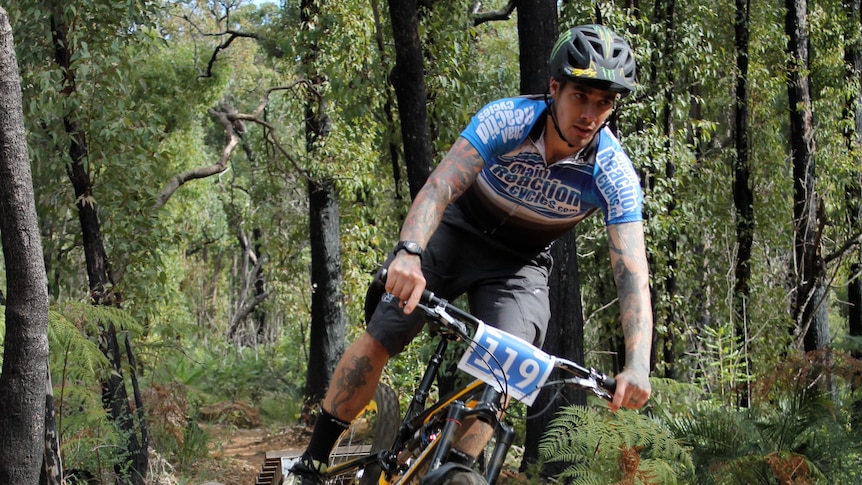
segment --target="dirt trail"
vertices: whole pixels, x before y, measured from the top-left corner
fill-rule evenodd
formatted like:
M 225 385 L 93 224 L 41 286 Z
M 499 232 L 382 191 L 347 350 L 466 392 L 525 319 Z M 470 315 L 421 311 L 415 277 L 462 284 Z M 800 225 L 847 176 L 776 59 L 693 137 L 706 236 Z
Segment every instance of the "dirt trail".
M 201 468 L 209 468 L 210 472 L 217 471 L 219 477 L 211 479 L 227 485 L 252 485 L 261 469 L 267 451 L 302 452 L 309 438 L 311 429 L 303 426 L 297 426 L 278 429 L 264 428 L 241 429 L 219 425 L 213 425 L 208 428 L 210 436 L 211 463 L 200 463 Z M 211 474 L 202 472 L 202 477 Z

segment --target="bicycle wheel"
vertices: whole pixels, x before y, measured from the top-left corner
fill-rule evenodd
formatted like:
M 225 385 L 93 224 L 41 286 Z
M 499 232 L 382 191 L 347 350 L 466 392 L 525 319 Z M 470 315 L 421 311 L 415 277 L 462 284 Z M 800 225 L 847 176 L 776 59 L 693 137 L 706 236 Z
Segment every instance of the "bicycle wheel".
M 335 465 L 357 457 L 388 448 L 394 440 L 400 424 L 400 407 L 397 396 L 391 388 L 380 382 L 375 392 L 373 399 L 357 417 L 339 439 L 330 456 L 330 465 Z M 356 484 L 376 484 L 380 475 L 380 470 L 378 466 L 372 465 L 363 470 L 354 470 L 346 474 L 331 477 L 326 481 L 327 485 Z

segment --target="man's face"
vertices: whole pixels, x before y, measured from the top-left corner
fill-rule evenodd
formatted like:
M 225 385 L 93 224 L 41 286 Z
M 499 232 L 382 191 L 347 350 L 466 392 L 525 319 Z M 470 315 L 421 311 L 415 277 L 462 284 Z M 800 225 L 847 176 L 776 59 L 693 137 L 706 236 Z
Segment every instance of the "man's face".
M 618 95 L 612 92 L 598 89 L 574 82 L 567 82 L 562 85 L 554 79 L 550 80 L 550 93 L 554 100 L 554 106 L 559 126 L 568 143 L 578 148 L 586 146 L 610 115 L 613 109 Z

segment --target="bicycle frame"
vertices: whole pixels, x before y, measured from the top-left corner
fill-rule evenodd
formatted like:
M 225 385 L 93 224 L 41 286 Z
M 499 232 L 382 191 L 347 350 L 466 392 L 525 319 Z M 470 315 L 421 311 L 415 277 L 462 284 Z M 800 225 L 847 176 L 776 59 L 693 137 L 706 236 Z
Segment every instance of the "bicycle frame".
M 404 416 L 395 440 L 390 448 L 358 457 L 330 467 L 325 474 L 328 479 L 372 465 L 380 465 L 381 473 L 377 483 L 381 485 L 418 483 L 423 474 L 434 470 L 445 462 L 454 444 L 457 431 L 464 419 L 474 417 L 493 425 L 496 441 L 483 475 L 489 484 L 494 484 L 501 471 L 507 454 L 515 438 L 515 431 L 502 421 L 504 395 L 478 379 L 426 407 L 428 397 L 439 372 L 450 341 L 469 338 L 464 321 L 474 328 L 483 323 L 475 317 L 426 291 L 419 306 L 429 317 L 430 321 L 439 324 L 440 339 L 431 357 Z M 545 384 L 566 384 L 589 390 L 606 399 L 610 399 L 615 385 L 613 379 L 565 359 L 557 358 L 554 368 L 563 370 L 574 376 Z M 423 431 L 443 420 L 442 431 L 435 437 L 423 436 Z M 483 393 L 478 400 L 471 398 L 479 393 Z

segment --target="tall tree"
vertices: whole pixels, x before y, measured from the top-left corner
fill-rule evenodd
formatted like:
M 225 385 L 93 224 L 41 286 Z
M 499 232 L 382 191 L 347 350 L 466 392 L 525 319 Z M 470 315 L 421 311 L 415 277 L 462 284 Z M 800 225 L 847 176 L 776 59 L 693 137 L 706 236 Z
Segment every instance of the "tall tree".
M 308 403 L 317 403 L 322 399 L 340 357 L 344 350 L 345 322 L 341 291 L 342 277 L 340 258 L 339 215 L 338 196 L 334 180 L 322 170 L 311 171 L 320 175 L 309 177 L 308 184 L 311 261 L 312 304 L 309 362 L 304 396 Z M 309 87 L 305 103 L 305 125 L 306 151 L 309 159 L 324 156 L 320 148 L 330 131 L 326 100 L 322 91 L 325 80 L 318 70 L 319 38 L 326 34 L 326 24 L 321 15 L 325 0 L 303 0 L 301 8 L 301 21 L 306 35 L 303 62 Z
M 433 155 L 431 147 L 431 137 L 426 106 L 427 94 L 424 76 L 422 47 L 419 32 L 417 0 L 389 0 L 389 8 L 396 54 L 396 64 L 391 76 L 396 95 L 411 199 L 418 193 L 433 169 Z
M 826 310 L 826 288 L 824 283 L 825 271 L 820 253 L 821 224 L 823 220 L 822 207 L 816 190 L 815 147 L 812 100 L 809 76 L 809 45 L 807 11 L 807 0 L 786 0 L 786 19 L 785 30 L 788 40 L 788 92 L 790 111 L 790 137 L 794 187 L 793 198 L 794 245 L 793 292 L 792 313 L 796 323 L 796 330 L 802 336 L 804 350 L 809 351 L 821 348 L 829 341 L 828 320 Z
M 544 350 L 552 354 L 565 356 L 579 362 L 583 361 L 584 352 L 583 327 L 577 256 L 577 233 L 573 230 L 558 240 L 552 251 L 555 263 L 550 279 L 551 318 L 545 339 Z M 559 33 L 557 6 L 555 0 L 517 0 L 516 5 L 518 13 L 520 84 L 521 94 L 547 93 L 550 74 L 548 62 L 553 45 Z M 520 469 L 525 470 L 539 461 L 539 443 L 549 422 L 553 419 L 561 406 L 572 404 L 584 404 L 586 399 L 584 393 L 566 389 L 557 396 L 551 389 L 542 390 L 530 410 L 541 414 L 526 422 L 525 450 Z M 559 473 L 566 464 L 562 463 L 543 464 L 543 473 L 550 476 Z
M 848 151 L 859 156 L 862 152 L 862 0 L 844 0 L 843 4 L 846 16 L 845 35 L 845 53 L 844 58 L 847 71 L 846 76 L 848 86 L 854 87 L 855 92 L 848 96 L 844 116 L 853 128 L 845 131 L 845 138 Z M 851 278 L 848 284 L 848 301 L 849 305 L 848 320 L 849 335 L 862 337 L 862 250 L 857 249 L 850 270 Z M 848 212 L 847 217 L 852 234 L 859 234 L 862 230 L 862 165 L 858 171 L 846 185 Z M 862 358 L 862 351 L 854 353 L 857 358 Z
M 750 180 L 751 176 L 748 123 L 748 87 L 750 12 L 750 0 L 735 0 L 735 35 L 736 55 L 735 92 L 734 143 L 735 151 L 733 196 L 736 220 L 736 253 L 734 279 L 734 314 L 736 340 L 742 355 L 749 361 L 746 345 L 748 341 L 747 323 L 748 319 L 747 307 L 750 294 L 751 262 L 754 233 L 754 220 L 753 193 Z M 744 407 L 749 407 L 749 392 L 746 386 L 740 393 L 739 404 Z
M 95 305 L 119 305 L 118 296 L 112 290 L 114 283 L 111 277 L 91 175 L 92 166 L 89 161 L 88 137 L 83 113 L 73 109 L 63 114 L 63 125 L 69 140 L 67 174 L 73 186 L 84 249 L 90 296 Z M 123 358 L 116 328 L 113 323 L 108 323 L 102 330 L 99 340 L 100 348 L 111 362 L 112 371 L 103 383 L 102 395 L 104 405 L 127 439 L 126 450 L 130 458 L 131 467 L 117 466 L 115 471 L 135 485 L 143 485 L 143 478 L 147 472 L 148 459 L 146 422 L 135 418 L 131 409 L 125 383 Z M 66 19 L 67 10 L 64 4 L 52 2 L 49 20 L 51 25 L 52 42 L 54 50 L 54 61 L 62 73 L 63 83 L 62 94 L 68 98 L 76 96 L 78 92 L 76 54 L 70 41 L 70 25 Z M 141 411 L 144 404 L 138 400 L 135 407 Z M 127 339 L 126 351 L 131 353 L 131 347 Z M 136 369 L 129 368 L 133 378 Z M 136 427 L 141 431 L 139 436 Z
M 37 484 L 43 462 L 45 431 L 46 388 L 48 384 L 48 303 L 47 284 L 39 228 L 37 221 L 32 180 L 25 132 L 18 64 L 14 49 L 12 30 L 6 10 L 0 7 L 0 104 L 3 114 L 0 118 L 0 196 L 0 229 L 7 281 L 5 314 L 6 328 L 2 372 L 0 376 L 0 484 Z
M 663 51 L 660 61 L 653 64 L 653 70 L 660 64 L 662 71 L 661 75 L 654 71 L 652 80 L 662 80 L 658 83 L 663 91 L 662 96 L 661 121 L 663 140 L 662 155 L 657 154 L 657 159 L 664 159 L 664 176 L 667 189 L 665 211 L 671 217 L 677 207 L 676 197 L 674 193 L 674 180 L 676 176 L 676 164 L 673 147 L 675 127 L 674 122 L 675 84 L 668 79 L 677 68 L 675 37 L 676 0 L 664 0 L 656 3 L 654 12 L 656 24 L 662 24 L 663 37 L 659 41 Z M 663 283 L 666 306 L 664 314 L 664 341 L 659 345 L 654 342 L 653 353 L 663 352 L 660 357 L 664 365 L 664 376 L 673 379 L 677 376 L 676 356 L 676 344 L 680 331 L 676 313 L 678 233 L 671 230 L 666 234 L 664 242 L 667 268 L 664 272 Z M 656 340 L 659 332 L 654 332 Z M 658 360 L 659 356 L 655 356 L 653 360 Z

